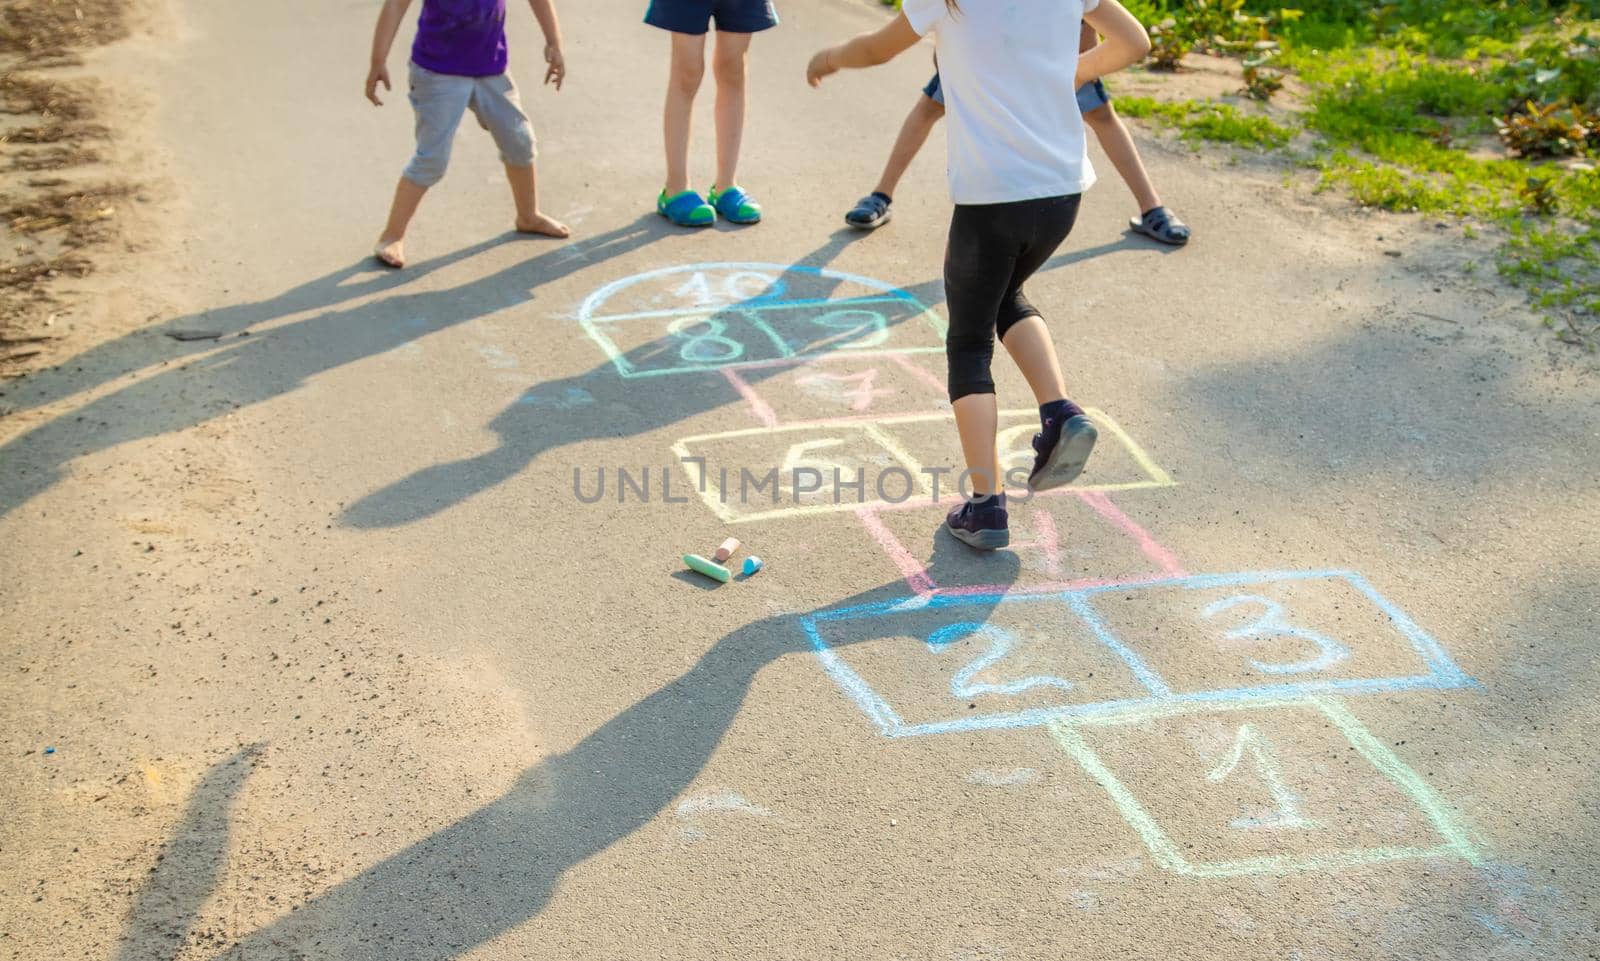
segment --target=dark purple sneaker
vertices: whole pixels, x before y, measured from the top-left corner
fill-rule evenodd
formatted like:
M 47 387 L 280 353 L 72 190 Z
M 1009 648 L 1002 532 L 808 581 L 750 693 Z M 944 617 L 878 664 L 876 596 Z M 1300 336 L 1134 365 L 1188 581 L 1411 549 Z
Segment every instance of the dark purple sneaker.
M 1043 430 L 1034 436 L 1032 444 L 1036 454 L 1035 463 L 1028 482 L 1033 491 L 1042 491 L 1065 486 L 1081 474 L 1097 439 L 1097 430 L 1086 416 L 1080 414 L 1061 420 L 1052 417 L 1044 422 Z
M 1005 504 L 1004 493 L 986 499 L 980 506 L 965 500 L 947 515 L 946 525 L 953 536 L 970 546 L 982 550 L 994 550 L 1009 545 L 1008 513 Z

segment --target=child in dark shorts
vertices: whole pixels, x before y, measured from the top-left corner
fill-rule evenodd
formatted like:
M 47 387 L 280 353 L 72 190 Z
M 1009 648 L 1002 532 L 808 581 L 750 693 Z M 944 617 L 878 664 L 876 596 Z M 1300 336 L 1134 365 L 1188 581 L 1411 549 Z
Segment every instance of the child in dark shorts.
M 944 527 L 956 539 L 984 551 L 1009 545 L 1009 517 L 997 441 L 999 410 L 991 367 L 997 339 L 1019 368 L 1040 408 L 1041 431 L 1033 436 L 1034 464 L 1024 481 L 1029 490 L 1048 490 L 1069 484 L 1084 470 L 1098 432 L 1082 408 L 1068 398 L 1062 368 L 1042 312 L 1023 291 L 1027 282 L 1055 252 L 1074 226 L 1082 193 L 1095 182 L 1081 113 L 1069 98 L 1101 76 L 1135 63 L 1150 50 L 1143 26 L 1116 0 L 1009 0 L 1004 4 L 962 4 L 960 0 L 902 0 L 899 15 L 884 27 L 814 54 L 806 69 L 813 87 L 837 71 L 886 63 L 931 33 L 936 39 L 942 83 L 949 83 L 950 121 L 947 130 L 947 180 L 954 205 L 945 255 L 944 284 L 949 320 L 946 342 L 949 395 L 966 468 L 959 483 L 971 485 L 972 495 L 947 515 Z M 1079 57 L 1084 22 L 1106 37 L 1106 42 Z
M 1190 239 L 1190 228 L 1163 206 L 1129 132 L 1111 104 L 1111 97 L 1099 78 L 1075 91 L 1080 114 L 1138 203 L 1141 216 L 1130 220 L 1131 229 L 1161 242 L 1181 247 Z M 875 189 L 845 215 L 847 224 L 868 231 L 890 220 L 892 197 L 901 178 L 935 126 L 944 115 L 944 97 L 937 72 L 904 122 Z M 1080 53 L 1093 48 L 1099 41 L 1092 28 L 1085 25 L 1080 35 Z
M 762 217 L 761 207 L 737 184 L 736 177 L 747 103 L 746 85 L 748 52 L 753 34 L 777 25 L 779 21 L 771 0 L 651 0 L 643 22 L 671 33 L 671 66 L 664 108 L 666 183 L 657 200 L 657 212 L 679 226 L 702 227 L 714 225 L 718 215 L 734 224 L 756 224 Z M 717 174 L 707 198 L 689 188 L 688 157 L 693 106 L 705 69 L 705 34 L 714 22 L 717 33 L 712 66 L 717 88 L 714 108 L 717 146 Z

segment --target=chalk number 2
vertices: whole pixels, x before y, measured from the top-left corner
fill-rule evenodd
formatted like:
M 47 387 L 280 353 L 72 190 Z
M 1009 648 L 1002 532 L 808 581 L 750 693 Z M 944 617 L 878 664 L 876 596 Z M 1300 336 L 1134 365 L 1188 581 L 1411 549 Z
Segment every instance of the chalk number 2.
M 1015 635 L 1001 627 L 979 622 L 961 622 L 941 627 L 928 638 L 927 647 L 937 653 L 953 642 L 969 636 L 986 636 L 990 642 L 988 649 L 954 674 L 950 682 L 950 691 L 955 697 L 966 698 L 986 694 L 1015 695 L 1034 688 L 1047 687 L 1069 690 L 1074 687 L 1070 682 L 1053 676 L 1036 676 L 999 684 L 975 682 L 975 677 L 1007 656 L 1015 648 L 1017 641 Z

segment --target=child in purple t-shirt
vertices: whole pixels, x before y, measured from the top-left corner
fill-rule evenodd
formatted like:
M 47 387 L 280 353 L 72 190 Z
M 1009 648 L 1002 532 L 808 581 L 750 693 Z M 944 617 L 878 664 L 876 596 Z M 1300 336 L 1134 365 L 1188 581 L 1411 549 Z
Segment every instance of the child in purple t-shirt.
M 517 231 L 566 238 L 569 228 L 539 211 L 534 162 L 535 144 L 531 123 L 521 106 L 516 87 L 507 72 L 506 0 L 423 0 L 410 66 L 410 100 L 415 110 L 417 151 L 399 179 L 387 224 L 373 252 L 379 262 L 394 269 L 404 266 L 404 234 L 426 190 L 443 177 L 457 127 L 468 109 L 492 135 L 499 149 L 516 205 Z M 380 107 L 377 85 L 392 91 L 386 61 L 410 0 L 384 0 L 375 30 L 365 96 Z M 565 74 L 560 31 L 552 0 L 528 0 L 545 36 L 546 83 L 560 88 Z

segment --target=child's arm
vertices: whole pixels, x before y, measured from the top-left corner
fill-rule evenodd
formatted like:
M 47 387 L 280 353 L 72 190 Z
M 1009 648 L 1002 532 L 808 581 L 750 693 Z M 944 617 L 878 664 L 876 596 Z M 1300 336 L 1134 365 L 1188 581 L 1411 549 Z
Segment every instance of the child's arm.
M 559 92 L 565 75 L 565 67 L 560 28 L 553 0 L 528 0 L 545 38 L 544 56 L 548 66 L 545 83 L 553 83 Z
M 1143 26 L 1116 0 L 1099 0 L 1098 6 L 1084 14 L 1084 21 L 1104 38 L 1104 42 L 1081 54 L 1078 61 L 1076 85 L 1081 86 L 1131 65 L 1145 56 L 1150 48 L 1149 38 Z
M 845 68 L 864 68 L 885 63 L 916 44 L 921 38 L 910 24 L 903 11 L 878 31 L 862 34 L 845 43 L 821 51 L 814 55 L 807 68 L 807 82 L 814 87 L 818 87 L 823 78 Z
M 412 0 L 384 0 L 378 18 L 373 37 L 369 70 L 365 86 L 366 96 L 374 105 L 383 106 L 376 93 L 377 86 L 381 81 L 386 91 L 392 89 L 386 62 L 401 22 Z

